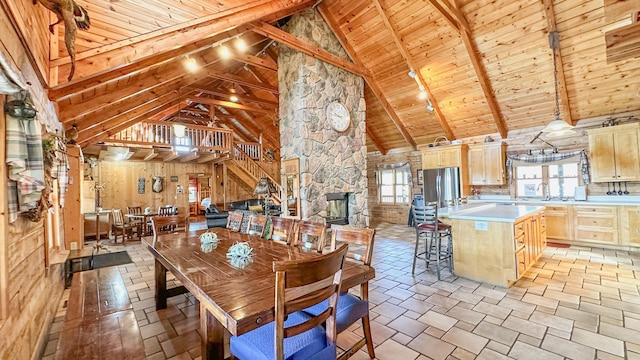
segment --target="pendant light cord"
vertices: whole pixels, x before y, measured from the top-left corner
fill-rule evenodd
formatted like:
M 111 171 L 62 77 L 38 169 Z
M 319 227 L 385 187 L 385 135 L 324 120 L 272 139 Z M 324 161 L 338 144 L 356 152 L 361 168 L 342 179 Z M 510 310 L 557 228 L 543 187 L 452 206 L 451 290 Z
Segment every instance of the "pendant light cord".
M 556 51 L 559 46 L 559 35 L 557 31 L 549 32 L 549 41 L 552 52 L 554 71 L 555 100 L 555 110 L 554 112 L 555 120 L 560 120 L 559 96 L 558 75 L 557 77 Z

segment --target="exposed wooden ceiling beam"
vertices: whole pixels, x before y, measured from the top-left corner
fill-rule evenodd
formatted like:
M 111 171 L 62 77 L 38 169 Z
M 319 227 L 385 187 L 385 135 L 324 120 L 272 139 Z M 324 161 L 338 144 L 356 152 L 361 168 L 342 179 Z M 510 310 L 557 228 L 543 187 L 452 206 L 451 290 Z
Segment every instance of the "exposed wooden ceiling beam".
M 144 156 L 143 160 L 146 161 L 148 161 L 158 156 L 159 154 L 154 150 L 156 149 L 149 149 L 148 153 Z
M 172 161 L 182 156 L 183 155 L 181 155 L 174 151 L 173 151 L 171 152 L 170 152 L 166 155 L 163 157 L 163 161 L 166 162 Z
M 440 109 L 438 103 L 435 98 L 421 72 L 420 69 L 408 52 L 401 37 L 394 26 L 390 22 L 385 10 L 382 6 L 379 0 L 372 0 L 375 6 L 386 27 L 405 61 L 414 72 L 419 81 L 420 84 L 424 89 L 434 109 L 435 116 L 448 139 L 452 140 L 456 138 Z M 425 106 L 423 111 L 428 111 Z
M 507 137 L 508 132 L 502 112 L 499 106 L 485 68 L 480 57 L 476 44 L 472 38 L 469 26 L 461 26 L 460 34 L 473 67 L 489 108 L 491 112 L 497 129 L 503 139 Z M 462 23 L 467 24 L 466 19 L 460 10 L 456 0 L 452 0 L 455 11 L 457 17 Z
M 259 82 L 265 84 L 272 85 L 269 80 L 258 71 L 254 69 L 250 68 L 246 70 Z M 279 95 L 277 94 L 269 93 L 268 97 L 269 96 L 271 97 L 275 100 L 273 101 L 279 102 Z M 251 89 L 245 89 L 246 91 L 247 92 L 255 96 Z
M 253 2 L 234 7 L 224 11 L 166 28 L 144 34 L 132 39 L 127 39 L 76 54 L 76 76 L 81 77 L 96 73 L 111 68 L 116 64 L 125 64 L 142 59 L 149 53 L 168 51 L 185 45 L 185 39 L 206 39 L 254 21 L 273 21 L 292 14 L 312 5 L 315 0 L 271 0 L 259 2 Z M 66 78 L 70 68 L 70 59 L 66 57 L 51 65 L 60 67 L 58 73 L 61 78 Z
M 229 108 L 241 109 L 246 111 L 262 113 L 269 114 L 273 114 L 275 110 L 271 109 L 265 109 L 254 107 L 249 106 L 228 101 L 219 100 L 213 99 L 194 96 L 191 96 L 187 99 L 190 101 L 199 103 L 204 104 L 216 105 Z
M 195 161 L 198 163 L 206 163 L 214 160 L 221 156 L 220 155 L 219 153 L 215 153 L 211 154 L 205 154 L 207 155 L 201 154 L 201 156 Z
M 197 159 L 200 157 L 200 153 L 196 151 L 192 151 L 190 152 L 182 157 L 181 157 L 179 161 L 184 163 L 185 162 L 189 162 Z
M 372 130 L 368 128 L 366 132 L 367 136 L 369 136 L 369 138 L 374 144 L 377 149 L 384 155 L 388 152 L 388 148 L 387 150 L 383 142 L 376 136 Z
M 277 88 L 267 84 L 259 83 L 248 80 L 236 75 L 225 73 L 213 73 L 208 76 L 215 78 L 234 83 L 240 85 L 257 89 L 270 92 L 274 94 L 280 94 Z
M 252 137 L 253 137 L 259 141 L 260 137 L 263 136 L 267 138 L 266 140 L 274 144 L 279 144 L 279 131 L 277 140 L 272 133 L 268 131 L 266 127 L 260 124 L 261 120 L 264 122 L 262 119 L 256 119 L 253 113 L 248 112 L 244 112 L 240 113 L 233 109 L 226 108 L 225 110 L 230 114 L 235 116 L 229 120 L 236 123 L 250 133 Z
M 567 87 L 563 62 L 559 43 L 557 49 L 552 49 L 552 55 L 556 62 L 558 83 L 558 89 L 561 101 L 561 110 L 564 121 L 571 125 L 575 125 L 574 121 L 572 118 L 570 104 L 567 91 Z M 545 13 L 547 20 L 547 29 L 549 33 L 553 32 L 557 32 L 557 26 L 554 9 L 553 0 L 543 0 L 543 4 L 545 8 Z
M 417 145 L 406 129 L 402 122 L 393 109 L 371 75 L 369 71 L 366 71 L 367 75 L 364 76 L 365 81 L 376 97 L 391 120 L 405 140 L 409 143 L 414 150 L 417 149 Z M 321 15 L 327 23 L 347 53 L 359 68 L 365 69 L 364 65 L 355 52 L 340 29 L 332 14 L 328 10 L 325 3 L 320 3 L 317 8 Z M 387 150 L 378 148 L 381 152 Z
M 277 63 L 270 58 L 271 57 L 262 58 L 255 56 L 238 52 L 233 50 L 231 57 L 231 59 L 241 62 L 268 70 L 273 71 L 278 71 L 278 67 Z
M 152 117 L 149 119 L 154 120 L 162 120 L 167 117 L 172 115 L 180 111 L 188 106 L 188 101 L 184 100 L 164 110 L 157 113 Z
M 220 124 L 225 126 L 229 129 L 233 131 L 234 137 L 238 137 L 241 141 L 248 142 L 257 142 L 258 138 L 251 133 L 243 127 L 240 126 L 235 122 L 231 120 L 236 118 L 230 116 L 228 117 L 219 118 Z M 216 117 L 219 117 L 219 114 L 216 114 Z
M 315 46 L 271 25 L 263 22 L 254 26 L 251 30 L 262 35 L 270 38 L 289 47 L 342 69 L 350 72 L 359 76 L 364 76 L 365 72 L 355 64 L 347 60 L 332 54 L 325 50 L 317 46 Z
M 205 94 L 223 97 L 229 98 L 233 95 L 237 96 L 238 100 L 243 101 L 257 103 L 268 106 L 273 107 L 277 107 L 279 102 L 273 101 L 265 100 L 249 94 L 242 94 L 227 92 L 215 91 L 199 88 L 194 89 Z
M 455 9 L 450 7 L 450 5 L 448 2 L 444 2 L 444 6 L 440 4 L 437 0 L 426 0 L 451 26 L 457 31 L 461 31 L 461 28 L 466 30 L 470 32 L 471 31 L 470 27 L 468 23 L 464 17 L 460 17 L 461 13 Z

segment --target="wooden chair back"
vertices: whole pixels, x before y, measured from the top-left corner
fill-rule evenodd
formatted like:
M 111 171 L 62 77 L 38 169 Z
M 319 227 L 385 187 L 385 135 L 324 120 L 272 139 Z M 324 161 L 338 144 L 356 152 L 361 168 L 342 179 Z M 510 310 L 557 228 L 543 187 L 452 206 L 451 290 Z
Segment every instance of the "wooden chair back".
M 183 233 L 187 236 L 189 229 L 189 215 L 174 215 L 164 216 L 159 215 L 151 217 L 151 220 L 153 236 L 152 245 L 154 248 L 158 238 L 158 237 L 164 234 Z
M 113 225 L 117 227 L 121 227 L 125 225 L 123 213 L 121 209 L 114 209 L 112 210 L 113 220 Z
M 295 220 L 291 218 L 285 218 L 277 216 L 271 216 L 271 225 L 270 240 L 281 243 L 286 245 L 290 245 L 293 233 L 294 228 Z
M 226 228 L 234 232 L 239 232 L 242 226 L 242 222 L 244 215 L 242 212 L 234 211 L 230 212 L 229 212 L 227 224 Z
M 247 229 L 247 235 L 263 238 L 266 227 L 267 221 L 267 215 L 255 214 L 249 217 Z
M 322 254 L 326 239 L 326 225 L 322 223 L 318 223 L 305 220 L 300 220 L 295 223 L 294 229 L 294 233 L 292 241 L 292 245 L 305 249 L 314 250 Z
M 128 214 L 137 215 L 141 215 L 143 214 L 143 210 L 141 206 L 134 206 L 132 207 L 127 207 L 127 210 Z
M 309 330 L 322 323 L 326 323 L 326 330 L 327 342 L 334 346 L 336 342 L 336 310 L 345 254 L 348 252 L 346 245 L 333 252 L 311 259 L 287 261 L 273 261 L 273 269 L 276 275 L 275 324 L 274 338 L 275 342 L 275 359 L 284 359 L 284 339 L 291 337 Z M 301 310 L 325 300 L 329 298 L 329 306 L 325 311 L 300 324 L 286 328 L 284 327 L 285 317 L 289 314 Z
M 332 225 L 331 242 L 331 251 L 335 250 L 339 245 L 345 244 L 349 244 L 349 251 L 346 256 L 348 258 L 366 265 L 370 265 L 373 249 L 375 230 L 370 228 L 356 228 L 339 225 Z
M 174 215 L 173 207 L 159 207 L 158 210 L 158 215 L 161 216 L 167 216 Z

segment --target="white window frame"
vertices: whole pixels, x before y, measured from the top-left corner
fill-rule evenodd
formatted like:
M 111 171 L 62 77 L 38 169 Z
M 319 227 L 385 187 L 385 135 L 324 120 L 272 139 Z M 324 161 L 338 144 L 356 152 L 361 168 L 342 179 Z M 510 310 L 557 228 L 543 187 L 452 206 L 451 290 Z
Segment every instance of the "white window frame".
M 403 166 L 398 168 L 392 169 L 384 169 L 378 170 L 378 200 L 380 204 L 390 205 L 401 204 L 409 204 L 410 202 L 412 185 L 411 182 L 411 171 L 410 166 Z M 382 190 L 383 186 L 386 187 L 391 187 L 393 190 L 393 195 L 391 195 L 391 201 L 386 201 L 383 199 Z M 406 194 L 406 201 L 397 201 L 398 195 L 396 191 L 399 185 L 405 188 Z M 382 176 L 384 172 L 392 172 L 392 184 L 384 184 L 383 181 L 383 176 Z M 407 183 L 397 183 L 397 172 L 403 172 L 407 175 L 402 177 L 403 179 L 407 179 Z
M 513 192 L 516 198 L 539 199 L 544 199 L 545 197 L 546 191 L 550 191 L 550 189 L 544 189 L 542 186 L 536 187 L 536 195 L 528 195 L 517 192 L 519 188 L 518 183 L 524 181 L 529 181 L 534 180 L 537 184 L 545 183 L 548 188 L 550 183 L 549 166 L 558 165 L 565 165 L 576 164 L 576 176 L 569 176 L 555 177 L 552 179 L 577 179 L 577 185 L 583 185 L 581 176 L 580 175 L 580 165 L 579 161 L 571 162 L 563 161 L 558 163 L 548 163 L 540 164 L 522 165 L 514 166 L 514 185 Z M 517 169 L 521 167 L 537 167 L 541 168 L 541 178 L 519 178 Z M 572 198 L 573 194 L 569 195 L 572 189 L 567 189 L 563 186 L 560 194 L 550 194 L 551 198 L 565 199 Z

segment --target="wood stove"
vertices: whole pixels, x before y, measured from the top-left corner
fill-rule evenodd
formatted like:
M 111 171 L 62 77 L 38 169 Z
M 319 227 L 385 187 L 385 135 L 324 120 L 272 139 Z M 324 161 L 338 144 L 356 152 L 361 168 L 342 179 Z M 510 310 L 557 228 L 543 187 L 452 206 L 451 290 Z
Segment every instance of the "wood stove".
M 332 224 L 345 225 L 349 224 L 349 213 L 348 209 L 349 201 L 349 192 L 342 192 L 340 193 L 333 193 L 327 194 L 327 213 L 326 222 L 328 225 Z

